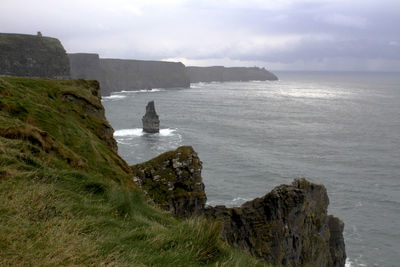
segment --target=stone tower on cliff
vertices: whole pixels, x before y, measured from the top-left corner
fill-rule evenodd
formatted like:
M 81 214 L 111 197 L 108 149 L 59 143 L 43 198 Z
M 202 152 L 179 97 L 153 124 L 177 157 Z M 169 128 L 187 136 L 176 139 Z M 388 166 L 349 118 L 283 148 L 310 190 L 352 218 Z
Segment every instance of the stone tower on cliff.
M 146 113 L 143 117 L 142 119 L 143 127 L 143 131 L 147 133 L 158 133 L 159 131 L 159 126 L 160 122 L 159 117 L 156 112 L 155 109 L 154 101 L 149 101 L 146 107 Z

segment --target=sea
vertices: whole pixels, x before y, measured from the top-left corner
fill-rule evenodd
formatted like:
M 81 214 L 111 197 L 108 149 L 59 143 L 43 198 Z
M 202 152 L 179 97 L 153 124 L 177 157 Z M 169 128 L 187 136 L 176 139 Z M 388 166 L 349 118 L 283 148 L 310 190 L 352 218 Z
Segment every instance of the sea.
M 276 72 L 280 81 L 264 81 L 209 83 L 194 83 L 188 88 L 142 90 L 117 92 L 102 98 L 107 118 L 115 130 L 114 136 L 118 143 L 119 153 L 129 164 L 144 162 L 162 153 L 184 145 L 193 146 L 203 163 L 202 175 L 209 205 L 237 206 L 256 197 L 261 197 L 278 185 L 291 183 L 295 178 L 304 177 L 313 182 L 326 185 L 330 201 L 328 212 L 342 219 L 345 223 L 344 234 L 347 256 L 346 266 L 400 266 L 400 73 L 322 72 Z M 160 134 L 143 134 L 141 119 L 145 112 L 146 103 L 155 100 L 156 110 L 160 118 Z

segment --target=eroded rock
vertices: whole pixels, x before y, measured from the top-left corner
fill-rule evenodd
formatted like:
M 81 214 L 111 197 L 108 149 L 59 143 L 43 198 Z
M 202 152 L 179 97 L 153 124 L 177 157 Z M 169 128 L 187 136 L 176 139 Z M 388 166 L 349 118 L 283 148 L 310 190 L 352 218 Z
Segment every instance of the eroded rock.
M 147 162 L 133 166 L 134 181 L 152 198 L 154 202 L 164 209 L 179 217 L 188 217 L 194 215 L 199 215 L 203 212 L 206 201 L 206 196 L 201 176 L 202 163 L 193 148 L 189 146 L 185 146 L 177 148 L 177 150 L 164 153 L 153 159 Z
M 151 198 L 161 207 L 180 217 L 186 217 L 194 215 L 203 215 L 221 222 L 222 229 L 221 236 L 232 246 L 247 251 L 269 263 L 280 266 L 344 266 L 346 256 L 343 235 L 344 223 L 339 219 L 326 213 L 329 201 L 325 186 L 311 183 L 304 179 L 297 179 L 290 185 L 280 185 L 264 196 L 245 203 L 241 207 L 228 208 L 224 206 L 209 207 L 205 208 L 206 196 L 201 176 L 201 161 L 191 147 L 181 147 L 174 151 L 167 152 L 150 161 L 133 166 L 134 179 Z
M 228 208 L 224 206 L 207 207 L 205 211 L 206 216 L 222 221 L 222 236 L 231 245 L 248 251 L 252 254 L 276 265 L 291 266 L 344 266 L 345 256 L 345 250 L 342 232 L 344 223 L 332 216 L 327 216 L 328 197 L 324 186 L 311 183 L 304 179 L 297 179 L 290 185 L 280 185 L 264 196 L 245 203 L 240 207 Z
M 147 133 L 158 133 L 159 131 L 159 126 L 160 122 L 159 117 L 156 112 L 155 109 L 154 101 L 149 101 L 146 107 L 146 112 L 142 119 L 143 127 L 143 131 Z

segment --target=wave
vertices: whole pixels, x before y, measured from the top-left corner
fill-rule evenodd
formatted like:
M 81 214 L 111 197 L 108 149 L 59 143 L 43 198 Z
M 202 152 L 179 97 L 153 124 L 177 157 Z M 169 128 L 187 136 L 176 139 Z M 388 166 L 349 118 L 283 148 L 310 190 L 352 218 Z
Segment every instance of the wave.
M 228 207 L 236 207 L 241 205 L 248 201 L 253 200 L 249 198 L 237 197 L 231 200 L 227 200 L 222 202 L 218 201 L 207 201 L 207 203 L 206 204 L 211 206 L 220 205 L 225 205 Z
M 137 137 L 145 135 L 151 135 L 160 136 L 164 137 L 173 136 L 176 131 L 176 129 L 172 129 L 168 128 L 164 129 L 160 129 L 160 131 L 159 133 L 151 134 L 145 133 L 142 128 L 136 128 L 132 129 L 126 129 L 118 130 L 114 132 L 114 137 Z
M 123 95 L 114 94 L 116 95 L 104 96 L 102 96 L 102 100 L 117 100 L 122 99 L 127 97 Z
M 142 129 L 140 128 L 136 128 L 134 129 L 126 129 L 118 130 L 114 132 L 114 137 L 118 137 L 133 136 L 142 136 L 144 133 Z
M 146 93 L 159 92 L 166 91 L 166 89 L 160 88 L 151 88 L 153 89 L 148 89 L 132 90 L 122 90 L 121 93 Z
M 358 259 L 354 259 L 354 260 L 347 258 L 345 263 L 345 267 L 365 267 L 368 266 L 364 263 L 361 263 Z
M 235 198 L 230 202 L 235 203 L 242 203 L 252 200 L 248 198 L 237 197 Z

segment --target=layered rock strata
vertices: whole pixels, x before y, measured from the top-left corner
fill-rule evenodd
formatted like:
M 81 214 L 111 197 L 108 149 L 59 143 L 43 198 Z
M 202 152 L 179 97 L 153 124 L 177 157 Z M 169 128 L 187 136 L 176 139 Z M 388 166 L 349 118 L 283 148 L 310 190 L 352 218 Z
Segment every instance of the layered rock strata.
M 144 163 L 133 166 L 134 179 L 153 200 L 164 209 L 180 217 L 185 217 L 195 215 L 203 215 L 221 222 L 221 235 L 230 245 L 247 251 L 271 264 L 286 266 L 344 266 L 346 257 L 343 236 L 343 222 L 339 219 L 326 213 L 329 202 L 325 186 L 311 183 L 304 179 L 297 179 L 290 185 L 280 185 L 264 196 L 245 203 L 241 207 L 228 208 L 224 206 L 205 207 L 206 197 L 201 176 L 201 162 L 196 153 L 191 147 L 182 147 L 174 151 L 167 152 L 154 159 Z
M 55 78 L 66 79 L 70 78 L 70 69 L 68 57 L 60 41 L 54 38 L 44 37 L 40 34 L 36 35 L 16 34 L 12 34 L 0 33 L 0 75 L 11 76 L 37 77 L 48 78 Z
M 146 112 L 142 119 L 143 127 L 143 131 L 147 133 L 157 133 L 159 132 L 159 128 L 160 122 L 159 117 L 156 112 L 155 110 L 155 106 L 154 101 L 149 101 L 146 107 Z

